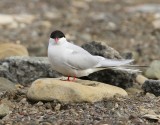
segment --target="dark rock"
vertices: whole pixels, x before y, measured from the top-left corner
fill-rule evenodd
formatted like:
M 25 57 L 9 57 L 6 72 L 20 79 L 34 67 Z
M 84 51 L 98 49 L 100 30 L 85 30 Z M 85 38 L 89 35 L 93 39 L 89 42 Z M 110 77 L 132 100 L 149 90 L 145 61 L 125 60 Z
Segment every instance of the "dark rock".
M 11 57 L 4 60 L 0 62 L 0 77 L 4 77 L 12 81 L 13 82 L 19 83 L 21 84 L 30 83 L 35 80 L 39 78 L 48 77 L 52 77 L 54 78 L 60 76 L 60 74 L 55 71 L 52 70 L 48 61 L 48 58 L 46 57 L 20 57 L 16 56 L 18 57 Z
M 100 43 L 93 41 L 94 42 L 90 42 L 82 45 L 82 49 L 83 48 L 92 54 L 95 55 L 104 56 L 102 57 L 113 59 L 122 59 L 122 58 L 119 53 L 119 52 L 114 49 L 110 47 L 105 44 Z
M 113 85 L 118 86 L 122 88 L 127 88 L 132 86 L 135 80 L 136 76 L 137 75 L 133 73 L 129 73 L 124 71 L 120 71 L 116 70 L 107 69 L 102 71 L 101 71 L 90 74 L 89 76 L 81 77 L 81 79 L 90 80 L 97 81 Z
M 90 74 L 89 76 L 81 77 L 81 79 L 92 80 L 99 81 L 105 83 L 110 83 L 110 84 L 124 88 L 127 88 L 133 85 L 134 81 L 135 81 L 136 75 L 135 73 L 131 73 L 123 71 L 114 70 L 108 69 L 101 71 Z M 103 44 L 93 41 L 94 42 L 87 43 L 81 46 L 86 50 L 89 51 L 91 54 L 96 55 L 102 56 L 106 58 L 115 59 L 122 59 L 122 58 L 118 52 L 114 49 L 110 47 L 105 44 Z
M 157 96 L 160 96 L 160 80 L 146 80 L 144 84 L 142 85 L 142 89 L 147 93 L 148 92 L 152 93 Z

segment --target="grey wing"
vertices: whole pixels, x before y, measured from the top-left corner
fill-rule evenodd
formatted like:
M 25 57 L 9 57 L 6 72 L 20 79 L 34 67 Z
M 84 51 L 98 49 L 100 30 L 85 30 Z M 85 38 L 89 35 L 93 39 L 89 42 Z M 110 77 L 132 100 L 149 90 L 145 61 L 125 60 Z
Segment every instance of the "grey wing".
M 65 46 L 67 48 L 77 52 L 83 53 L 90 54 L 90 53 L 81 47 L 76 45 L 69 42 L 67 42 L 62 46 Z
M 72 68 L 79 70 L 83 70 L 95 67 L 98 63 L 99 61 L 96 57 L 91 55 L 92 54 L 87 53 L 83 53 L 82 51 L 82 53 L 78 51 L 71 50 L 66 53 L 66 58 L 64 64 L 71 67 Z

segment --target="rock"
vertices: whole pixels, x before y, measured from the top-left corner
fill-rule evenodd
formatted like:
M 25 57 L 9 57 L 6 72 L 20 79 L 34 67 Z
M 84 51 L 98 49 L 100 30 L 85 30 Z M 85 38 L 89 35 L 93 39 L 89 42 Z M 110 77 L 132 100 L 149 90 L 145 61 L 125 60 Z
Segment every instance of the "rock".
M 6 25 L 11 24 L 15 22 L 12 16 L 3 14 L 0 14 L 0 25 Z
M 122 58 L 119 53 L 119 52 L 112 48 L 108 46 L 104 43 L 100 43 L 93 41 L 94 42 L 90 42 L 82 45 L 82 49 L 83 48 L 92 54 L 95 55 L 104 56 L 102 57 L 113 59 L 122 59 Z
M 18 57 L 11 57 L 4 60 L 0 61 L 0 77 L 4 77 L 12 81 L 13 82 L 23 84 L 23 85 L 28 84 L 35 80 L 39 78 L 46 77 L 53 77 L 53 78 L 61 76 L 60 74 L 52 70 L 47 57 L 20 57 L 16 56 Z
M 127 12 L 138 12 L 151 13 L 160 12 L 160 4 L 141 4 L 143 5 L 138 5 L 131 7 L 126 7 Z
M 97 81 L 114 85 L 124 88 L 127 88 L 132 86 L 134 81 L 135 81 L 136 76 L 137 75 L 133 73 L 129 73 L 124 71 L 120 71 L 116 70 L 107 69 L 105 70 L 93 73 L 88 76 L 85 77 L 81 77 L 81 79 Z M 91 53 L 91 54 L 96 55 L 102 56 L 106 58 L 113 59 L 122 59 L 122 58 L 118 52 L 114 49 L 110 47 L 105 44 L 103 44 L 96 42 L 92 41 L 94 42 L 87 43 L 83 45 L 82 44 L 82 49 L 83 48 Z
M 59 11 L 54 8 L 55 9 L 51 12 L 52 11 L 47 11 L 44 13 L 44 17 L 48 20 L 56 20 L 57 18 L 57 20 L 61 18 L 62 16 L 60 12 L 61 11 Z
M 0 105 L 0 118 L 4 117 L 5 116 L 9 113 L 9 107 L 7 105 L 1 104 Z
M 156 60 L 152 62 L 147 70 L 146 69 L 145 75 L 149 78 L 156 79 L 160 79 L 160 60 Z
M 152 23 L 152 24 L 155 30 L 156 29 L 160 29 L 160 19 L 156 19 L 158 20 L 154 20 Z
M 34 15 L 24 14 L 18 14 L 20 15 L 16 14 L 18 15 L 13 15 L 14 20 L 19 23 L 31 24 L 35 19 L 35 16 Z
M 122 55 L 125 59 L 129 59 L 133 58 L 135 60 L 133 61 L 138 61 L 140 56 L 138 52 L 136 51 L 127 51 L 122 54 Z
M 121 95 L 122 96 L 127 96 L 127 95 L 126 91 L 118 87 L 117 87 L 102 83 L 93 81 L 90 81 L 78 80 L 75 82 L 62 81 L 58 79 L 49 78 L 45 78 L 43 79 L 39 79 L 33 82 L 31 86 L 28 90 L 28 91 L 27 95 L 28 99 L 36 101 L 50 101 L 57 100 L 61 102 L 94 102 L 103 100 L 105 98 L 110 98 L 117 94 Z
M 131 95 L 143 92 L 143 90 L 141 89 L 139 89 L 131 87 L 131 88 L 126 89 L 126 92 L 129 94 L 127 95 Z
M 147 93 L 148 92 L 152 93 L 157 96 L 160 96 L 160 80 L 146 80 L 144 84 L 142 85 L 142 89 Z
M 11 15 L 7 14 L 0 14 L 0 25 L 3 26 L 4 26 L 11 29 L 16 28 L 20 27 L 19 26 L 19 24 L 29 24 L 33 22 L 35 18 L 36 17 L 32 15 L 22 14 L 15 14 Z
M 0 78 L 0 92 L 3 91 L 10 91 L 11 92 L 16 90 L 16 88 L 15 83 L 12 82 L 5 78 L 1 77 Z
M 48 21 L 41 21 L 37 23 L 40 27 L 45 28 L 49 28 L 53 25 Z
M 6 58 L 6 57 L 15 56 L 28 56 L 28 52 L 26 48 L 23 46 L 18 44 L 8 43 L 4 43 L 0 44 L 0 60 Z
M 149 79 L 144 76 L 139 74 L 139 75 L 136 76 L 136 82 L 140 83 L 138 84 L 142 84 L 147 80 Z
M 108 22 L 107 26 L 106 24 L 106 29 L 112 31 L 113 31 L 117 30 L 117 27 L 115 23 L 113 22 Z

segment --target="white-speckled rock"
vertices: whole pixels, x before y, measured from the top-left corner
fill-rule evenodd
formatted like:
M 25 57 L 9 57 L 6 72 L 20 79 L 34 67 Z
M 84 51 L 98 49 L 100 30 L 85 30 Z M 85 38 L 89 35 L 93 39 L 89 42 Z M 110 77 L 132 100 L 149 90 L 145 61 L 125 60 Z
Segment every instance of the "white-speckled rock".
M 110 98 L 117 94 L 121 95 L 122 96 L 127 96 L 127 92 L 121 88 L 114 86 L 98 82 L 92 81 L 81 80 L 77 80 L 76 82 L 63 81 L 55 78 L 46 78 L 42 79 L 39 79 L 33 82 L 31 86 L 28 91 L 27 96 L 29 99 L 37 101 L 42 100 L 47 101 L 58 100 L 61 102 L 94 102 L 103 100 L 105 98 Z

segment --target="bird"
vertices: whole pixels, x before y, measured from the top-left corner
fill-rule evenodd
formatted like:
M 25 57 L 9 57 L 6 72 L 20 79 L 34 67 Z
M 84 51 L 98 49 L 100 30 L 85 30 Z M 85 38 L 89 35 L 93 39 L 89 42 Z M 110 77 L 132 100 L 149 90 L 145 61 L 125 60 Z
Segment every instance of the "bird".
M 132 72 L 139 72 L 139 69 L 131 69 L 127 67 L 131 67 L 133 66 L 129 64 L 135 60 L 131 59 L 120 59 L 122 60 L 108 59 L 106 58 L 101 56 L 93 55 L 81 47 L 70 42 L 68 42 L 63 32 L 59 30 L 54 30 L 50 35 L 48 47 L 48 59 L 51 65 L 52 69 L 62 74 L 63 75 L 68 77 L 67 80 L 67 81 L 71 81 L 69 77 L 73 77 L 73 81 L 78 77 L 88 76 L 89 74 L 102 70 L 106 69 L 121 70 Z

